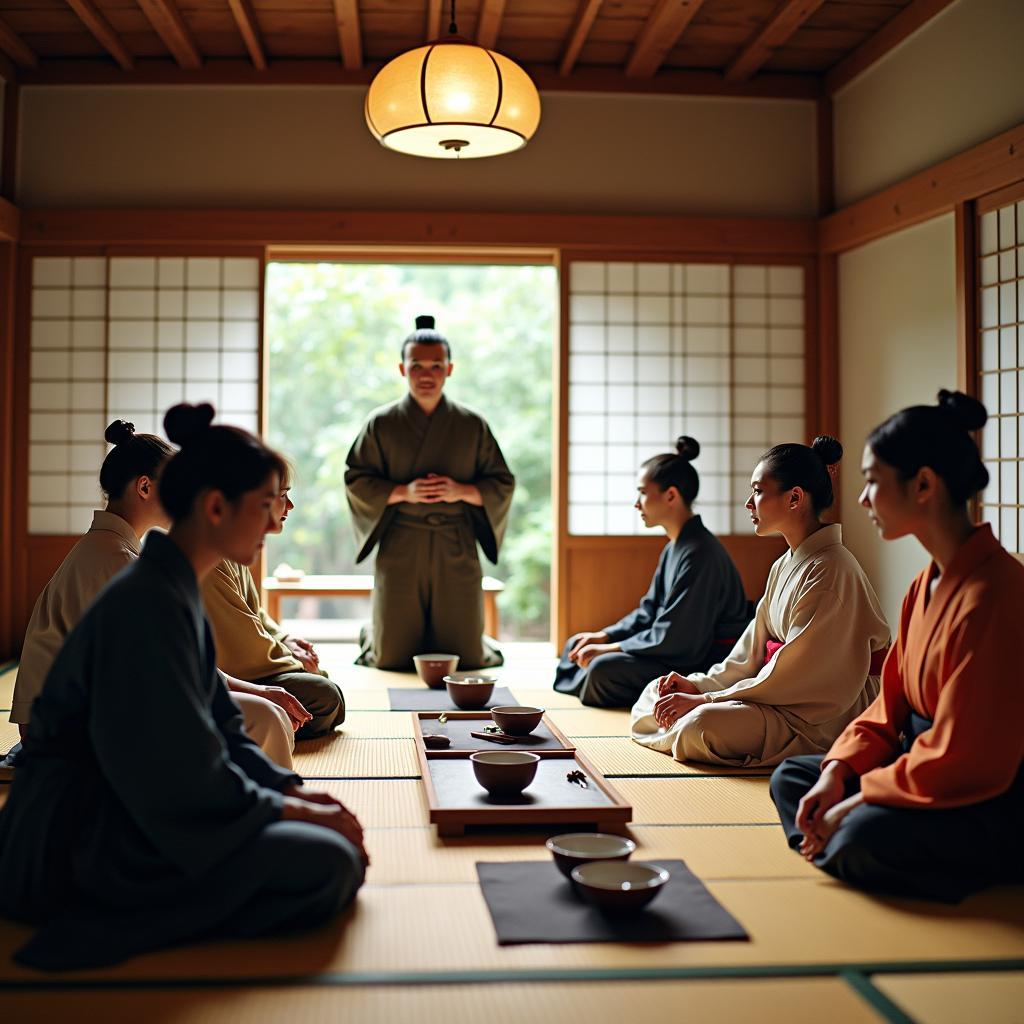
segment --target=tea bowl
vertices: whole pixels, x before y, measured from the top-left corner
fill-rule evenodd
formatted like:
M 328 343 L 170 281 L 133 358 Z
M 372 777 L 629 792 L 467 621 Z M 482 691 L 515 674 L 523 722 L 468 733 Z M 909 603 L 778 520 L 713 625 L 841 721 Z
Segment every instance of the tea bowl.
M 487 751 L 470 754 L 470 758 L 475 776 L 480 785 L 493 797 L 516 797 L 534 781 L 540 759 L 536 754 L 518 751 Z
M 439 689 L 444 686 L 444 677 L 454 672 L 458 666 L 459 656 L 446 653 L 427 653 L 415 655 L 413 659 L 416 671 L 422 681 L 430 688 Z
M 616 835 L 604 833 L 567 833 L 550 838 L 546 842 L 546 847 L 552 854 L 556 865 L 565 877 L 571 877 L 572 869 L 584 863 L 596 861 L 627 861 L 637 846 L 632 840 Z

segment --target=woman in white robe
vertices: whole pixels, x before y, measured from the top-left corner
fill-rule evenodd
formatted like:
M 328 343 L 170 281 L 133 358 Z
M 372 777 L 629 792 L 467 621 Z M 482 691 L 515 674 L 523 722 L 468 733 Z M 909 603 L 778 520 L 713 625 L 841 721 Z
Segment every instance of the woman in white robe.
M 782 534 L 790 549 L 771 567 L 765 593 L 751 622 L 726 660 L 703 673 L 669 674 L 650 682 L 631 712 L 633 740 L 682 760 L 737 767 L 773 765 L 792 755 L 825 752 L 846 725 L 869 705 L 877 694 L 882 660 L 890 642 L 890 631 L 871 584 L 853 555 L 842 544 L 840 525 L 822 523 L 820 516 L 833 502 L 831 470 L 843 453 L 836 439 L 818 437 L 811 448 L 794 444 L 778 445 L 763 456 L 753 471 L 748 507 L 757 536 Z

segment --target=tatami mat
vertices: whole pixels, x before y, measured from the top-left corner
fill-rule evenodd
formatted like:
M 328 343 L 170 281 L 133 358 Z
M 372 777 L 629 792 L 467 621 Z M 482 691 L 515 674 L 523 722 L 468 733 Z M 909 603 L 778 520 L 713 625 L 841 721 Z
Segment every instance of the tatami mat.
M 1024 893 L 1012 890 L 993 891 L 973 897 L 955 908 L 929 906 L 914 901 L 880 900 L 855 892 L 827 878 L 802 880 L 711 881 L 707 888 L 746 928 L 752 941 L 645 944 L 590 944 L 497 946 L 487 906 L 477 885 L 390 886 L 366 885 L 352 910 L 323 928 L 307 934 L 277 937 L 272 941 L 224 942 L 164 951 L 139 957 L 118 967 L 82 974 L 90 979 L 169 979 L 296 978 L 323 972 L 465 972 L 522 969 L 545 971 L 771 966 L 775 967 L 940 960 L 980 961 L 1024 957 Z M 0 978 L 14 979 L 34 976 L 10 961 L 10 950 L 25 941 L 28 930 L 3 923 L 0 929 Z
M 672 1021 L 676 1024 L 754 1020 L 765 1023 L 819 1020 L 823 1007 L 827 1007 L 829 1024 L 876 1024 L 880 1019 L 844 982 L 824 977 L 804 980 L 768 979 L 668 981 L 656 983 L 610 982 L 394 987 L 291 987 L 249 990 L 228 988 L 195 993 L 162 990 L 142 992 L 17 993 L 3 998 L 11 1020 L 88 1020 L 121 1024 L 263 1024 L 303 1021 L 313 1022 L 348 1021 L 358 1024 L 438 1024 L 480 1024 L 519 1024 L 523 1021 L 616 1024 L 637 1018 L 641 1006 L 644 1019 Z
M 15 744 L 19 742 L 20 736 L 19 729 L 17 725 L 9 721 L 7 712 L 0 714 L 0 755 L 4 754 Z
M 630 717 L 628 712 L 623 710 L 609 710 L 581 707 L 574 709 L 553 709 L 548 715 L 561 731 L 570 737 L 628 737 L 630 730 Z
M 440 839 L 433 828 L 367 828 L 366 843 L 373 863 L 369 881 L 376 885 L 442 883 L 474 883 L 477 877 L 475 866 L 478 861 L 546 861 L 551 858 L 543 843 L 548 836 L 570 828 L 532 834 L 482 832 L 454 839 Z M 817 878 L 817 871 L 785 846 L 779 830 L 757 826 L 738 827 L 720 831 L 698 827 L 672 827 L 638 826 L 629 831 L 638 847 L 633 860 L 682 859 L 701 879 L 746 879 L 780 877 Z
M 627 736 L 615 737 L 579 738 L 576 746 L 605 774 L 614 776 L 705 775 L 770 775 L 771 769 L 739 769 L 676 761 L 671 755 L 656 751 L 636 743 Z
M 17 668 L 15 667 L 0 672 L 0 711 L 9 711 L 12 704 L 13 694 L 17 673 Z
M 419 776 L 420 771 L 412 739 L 372 739 L 352 738 L 336 732 L 326 737 L 297 743 L 293 759 L 296 772 L 308 778 L 394 778 Z
M 613 781 L 614 786 L 633 809 L 633 822 L 637 824 L 722 825 L 768 823 L 777 824 L 778 817 L 770 798 L 767 781 L 756 778 L 704 778 L 652 779 L 620 778 Z
M 308 788 L 327 791 L 339 799 L 356 815 L 364 829 L 426 827 L 428 823 L 428 807 L 424 789 L 420 780 L 390 779 L 314 780 L 308 782 Z
M 945 974 L 875 976 L 873 983 L 919 1024 L 1024 1024 L 1024 972 L 985 972 L 974 974 Z
M 345 721 L 338 730 L 342 735 L 355 738 L 412 738 L 414 734 L 413 727 L 413 716 L 410 712 L 370 711 L 347 710 Z
M 538 687 L 535 682 L 531 687 L 513 682 L 506 684 L 519 704 L 549 709 L 569 709 L 582 707 L 576 697 L 558 692 L 551 688 Z

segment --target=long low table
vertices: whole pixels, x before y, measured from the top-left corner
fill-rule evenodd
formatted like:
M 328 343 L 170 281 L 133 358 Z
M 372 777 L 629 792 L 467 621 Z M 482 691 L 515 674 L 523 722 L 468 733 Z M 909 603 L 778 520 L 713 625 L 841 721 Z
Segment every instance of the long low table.
M 297 580 L 282 581 L 272 576 L 265 577 L 263 581 L 264 600 L 268 615 L 280 622 L 280 604 L 282 597 L 370 597 L 374 586 L 374 576 L 367 574 L 351 574 L 347 575 L 307 575 Z M 484 632 L 491 637 L 498 637 L 499 617 L 496 596 L 504 590 L 504 582 L 489 576 L 482 576 L 482 587 L 484 602 Z

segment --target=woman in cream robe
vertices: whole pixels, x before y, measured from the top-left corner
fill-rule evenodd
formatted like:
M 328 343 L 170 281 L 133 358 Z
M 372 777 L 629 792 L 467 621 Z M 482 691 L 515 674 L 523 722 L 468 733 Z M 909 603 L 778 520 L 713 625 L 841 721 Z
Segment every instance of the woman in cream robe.
M 812 449 L 802 445 L 780 445 L 768 452 L 755 467 L 748 504 L 758 535 L 782 533 L 791 547 L 771 568 L 765 592 L 750 623 L 726 660 L 703 673 L 669 674 L 650 683 L 632 710 L 632 739 L 676 758 L 739 767 L 775 764 L 794 754 L 825 752 L 844 727 L 871 703 L 878 691 L 878 677 L 891 634 L 874 591 L 854 556 L 843 546 L 840 526 L 823 524 L 819 515 L 833 503 L 829 467 L 839 461 L 842 449 L 834 439 L 817 438 Z

